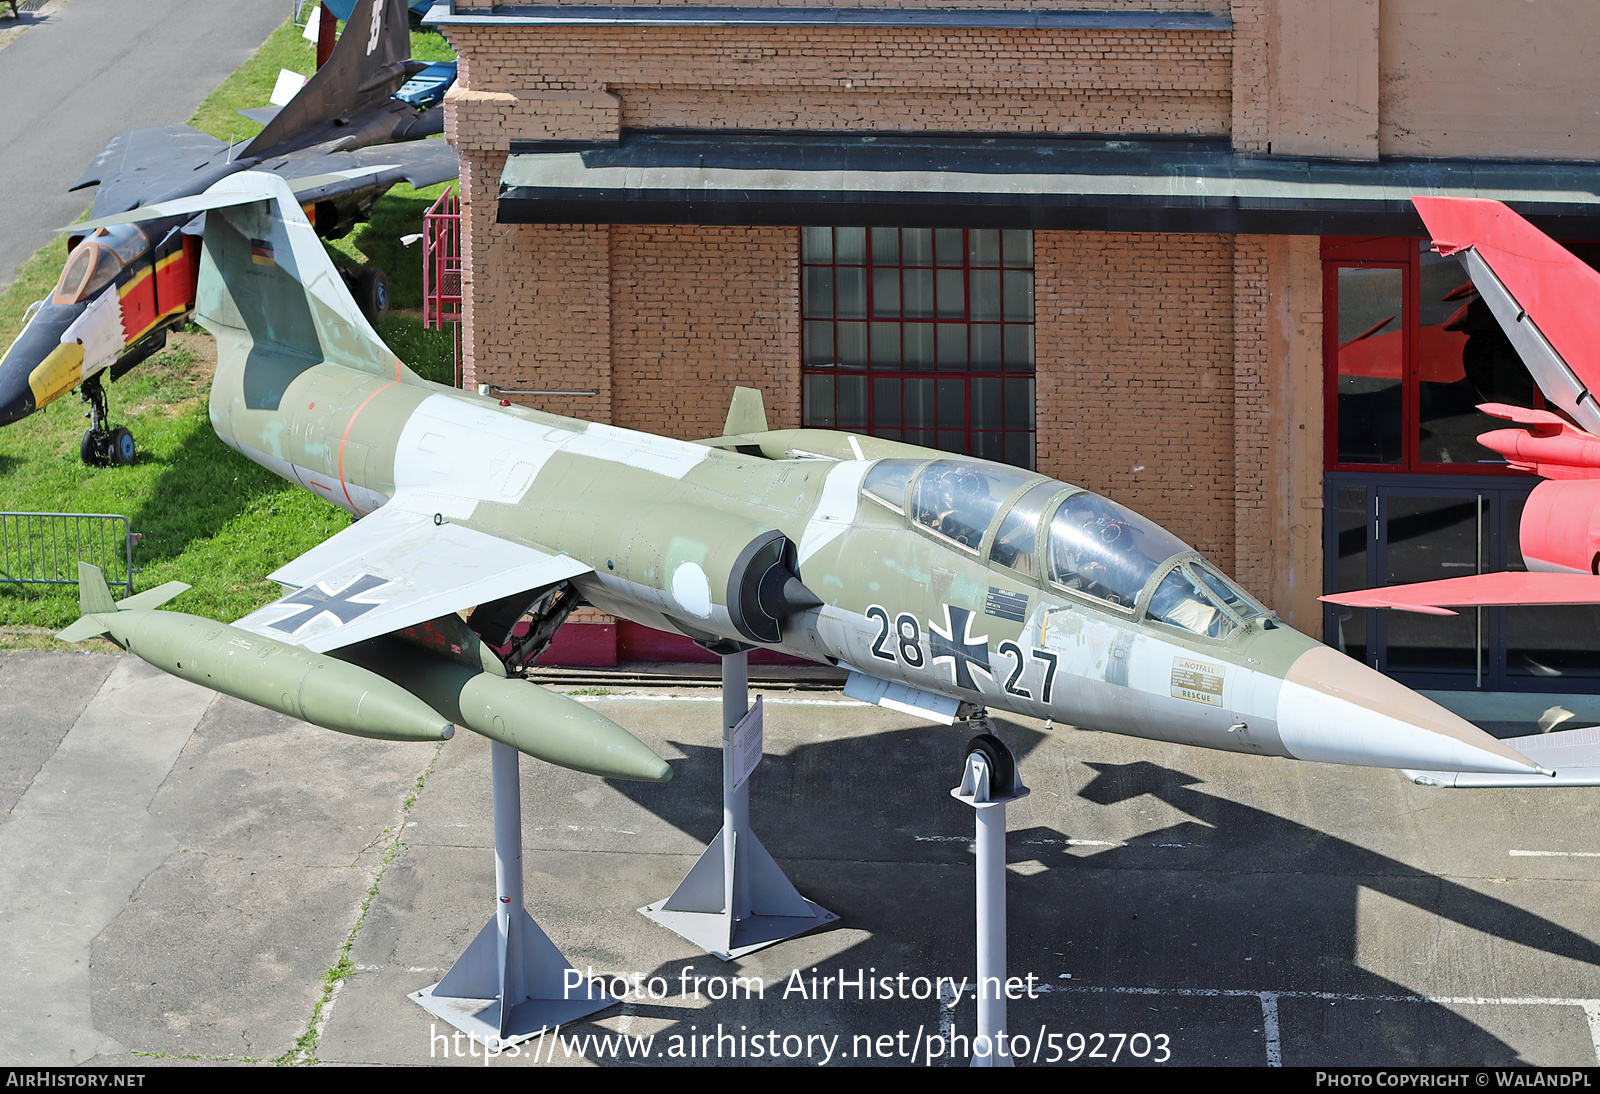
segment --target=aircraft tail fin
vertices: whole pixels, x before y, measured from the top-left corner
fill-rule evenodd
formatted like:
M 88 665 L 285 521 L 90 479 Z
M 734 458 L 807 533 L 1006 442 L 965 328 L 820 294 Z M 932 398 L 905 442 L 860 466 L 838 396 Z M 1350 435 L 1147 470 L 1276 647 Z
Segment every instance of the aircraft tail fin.
M 731 401 L 723 432 L 723 436 L 735 436 L 769 432 L 762 393 L 758 388 L 736 387 Z
M 346 115 L 370 100 L 385 100 L 406 80 L 405 63 L 410 53 L 409 20 L 406 0 L 358 0 L 329 59 L 251 142 L 247 154 L 260 154 L 321 123 Z
M 81 618 L 76 622 L 57 634 L 58 639 L 65 642 L 77 642 L 106 633 L 107 628 L 98 616 L 116 613 L 117 609 L 102 571 L 91 563 L 79 562 L 79 594 Z
M 186 583 L 174 581 L 118 601 L 114 601 L 102 570 L 92 564 L 79 562 L 79 594 L 81 618 L 56 635 L 59 640 L 71 643 L 106 634 L 108 629 L 103 617 L 116 614 L 120 610 L 154 609 L 192 587 Z
M 1595 401 L 1600 384 L 1600 274 L 1499 201 L 1419 196 L 1412 198 L 1440 254 L 1460 256 L 1475 286 L 1545 395 L 1591 433 L 1600 433 L 1600 410 Z

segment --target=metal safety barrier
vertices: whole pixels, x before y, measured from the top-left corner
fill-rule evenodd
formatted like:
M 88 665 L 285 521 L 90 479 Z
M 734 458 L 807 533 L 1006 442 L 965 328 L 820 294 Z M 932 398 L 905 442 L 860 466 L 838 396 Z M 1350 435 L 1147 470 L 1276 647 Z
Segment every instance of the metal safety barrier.
M 78 584 L 77 562 L 89 562 L 104 571 L 108 585 L 124 587 L 128 596 L 133 595 L 133 550 L 141 536 L 131 532 L 127 516 L 107 514 L 0 512 L 0 584 Z

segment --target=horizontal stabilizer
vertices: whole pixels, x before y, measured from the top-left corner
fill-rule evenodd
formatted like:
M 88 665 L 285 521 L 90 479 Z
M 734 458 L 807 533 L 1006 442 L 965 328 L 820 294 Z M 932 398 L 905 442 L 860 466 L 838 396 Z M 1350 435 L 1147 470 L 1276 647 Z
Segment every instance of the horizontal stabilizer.
M 1417 196 L 1412 199 L 1441 255 L 1460 254 L 1474 285 L 1548 399 L 1570 414 L 1583 428 L 1600 434 L 1600 410 L 1590 392 L 1600 384 L 1600 274 L 1499 201 Z
M 238 109 L 235 113 L 264 126 L 270 122 L 282 109 L 279 105 L 254 108 Z
M 83 235 L 102 227 L 181 216 L 270 199 L 272 194 L 249 188 L 248 182 L 236 182 L 234 175 L 200 194 L 144 206 L 114 215 L 60 227 L 56 231 Z M 326 186 L 337 180 L 348 180 L 381 173 L 398 165 L 382 164 L 299 179 L 290 184 L 295 193 Z
M 75 643 L 106 634 L 109 629 L 98 615 L 86 615 L 60 632 L 55 636 L 58 640 L 68 643 Z
M 953 725 L 959 706 L 959 700 L 919 690 L 906 684 L 891 682 L 851 669 L 844 690 L 845 696 L 868 704 L 877 705 L 945 725 Z
M 1451 608 L 1580 605 L 1600 603 L 1600 577 L 1584 574 L 1540 572 L 1499 572 L 1434 581 L 1331 594 L 1320 597 L 1322 601 L 1357 608 L 1386 608 L 1435 615 L 1456 615 Z
M 1505 739 L 1501 741 L 1540 765 L 1555 772 L 1554 777 L 1532 774 L 1495 774 L 1406 770 L 1402 774 L 1419 785 L 1462 788 L 1600 786 L 1600 727 L 1588 727 Z
M 152 589 L 131 596 L 117 602 L 117 610 L 147 610 L 159 607 L 192 587 L 188 583 L 172 581 Z

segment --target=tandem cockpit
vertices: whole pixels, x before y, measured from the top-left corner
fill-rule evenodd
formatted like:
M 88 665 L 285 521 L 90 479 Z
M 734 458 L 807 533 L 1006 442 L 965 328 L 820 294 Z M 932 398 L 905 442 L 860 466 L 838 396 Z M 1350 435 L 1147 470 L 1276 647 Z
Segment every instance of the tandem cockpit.
M 962 458 L 931 460 L 891 458 L 878 461 L 865 476 L 862 493 L 870 500 L 903 516 L 911 528 L 1011 573 L 1018 580 L 1065 593 L 1135 619 L 1149 619 L 1200 636 L 1224 640 L 1248 623 L 1273 626 L 1273 616 L 1189 546 L 1146 518 L 1093 492 L 1015 468 Z

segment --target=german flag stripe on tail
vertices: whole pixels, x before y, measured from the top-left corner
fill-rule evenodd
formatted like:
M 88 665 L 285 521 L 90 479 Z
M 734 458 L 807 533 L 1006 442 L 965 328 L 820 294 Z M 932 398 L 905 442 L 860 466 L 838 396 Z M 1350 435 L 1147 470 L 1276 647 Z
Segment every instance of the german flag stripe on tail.
M 252 263 L 259 266 L 276 266 L 271 241 L 266 239 L 251 239 L 252 251 Z

